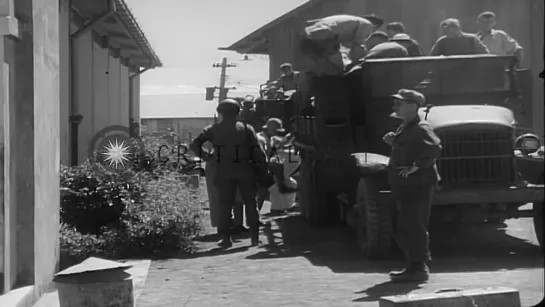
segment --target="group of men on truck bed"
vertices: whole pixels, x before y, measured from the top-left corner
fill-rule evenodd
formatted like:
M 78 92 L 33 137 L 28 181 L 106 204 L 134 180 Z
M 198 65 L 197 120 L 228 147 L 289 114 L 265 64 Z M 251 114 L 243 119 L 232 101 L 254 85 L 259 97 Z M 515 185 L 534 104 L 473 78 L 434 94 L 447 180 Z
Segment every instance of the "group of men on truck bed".
M 238 193 L 246 209 L 246 215 L 252 245 L 259 245 L 259 227 L 263 225 L 259 219 L 259 210 L 264 199 L 263 192 L 275 182 L 280 183 L 285 179 L 277 164 L 271 159 L 276 147 L 292 142 L 297 145 L 297 134 L 288 134 L 286 140 L 275 138 L 282 127 L 282 122 L 271 118 L 260 134 L 255 133 L 260 127 L 252 118 L 252 102 L 244 102 L 242 107 L 237 101 L 229 99 L 220 102 L 216 110 L 221 118 L 220 122 L 207 127 L 192 143 L 190 148 L 207 162 L 214 161 L 216 166 L 214 178 L 209 182 L 215 185 L 218 191 L 218 233 L 221 237 L 218 245 L 225 248 L 232 246 L 232 211 Z M 392 146 L 389 168 L 389 181 L 396 201 L 397 221 L 395 238 L 407 258 L 407 265 L 403 271 L 390 273 L 393 281 L 424 281 L 428 279 L 428 268 L 426 263 L 430 258 L 428 243 L 428 222 L 434 188 L 438 181 L 436 161 L 441 150 L 440 141 L 427 123 L 418 116 L 418 108 L 425 106 L 425 97 L 420 93 L 412 90 L 402 89 L 392 96 L 394 113 L 404 121 L 397 130 L 384 135 L 384 142 Z M 405 33 L 402 22 L 394 22 L 386 25 L 386 32 L 379 31 L 385 21 L 374 15 L 361 17 L 346 15 L 337 15 L 309 21 L 310 25 L 305 27 L 301 47 L 303 52 L 313 63 L 305 73 L 294 71 L 289 63 L 281 65 L 282 77 L 268 85 L 271 92 L 282 89 L 284 92 L 301 89 L 306 75 L 340 75 L 366 59 L 420 56 L 424 54 L 418 42 Z M 491 11 L 479 15 L 477 21 L 481 30 L 478 34 L 463 33 L 459 20 L 447 19 L 440 24 L 444 34 L 434 45 L 429 54 L 435 56 L 478 54 L 515 55 L 521 61 L 523 48 L 505 32 L 493 29 L 497 18 Z M 202 146 L 207 140 L 214 145 L 214 152 L 203 151 Z M 285 186 L 281 186 L 285 193 L 294 192 Z
M 437 56 L 465 55 L 476 54 L 513 55 L 517 57 L 519 64 L 522 60 L 523 48 L 511 36 L 504 31 L 496 29 L 496 15 L 492 12 L 482 12 L 476 20 L 480 30 L 475 34 L 463 32 L 459 20 L 452 18 L 443 21 L 439 24 L 443 34 L 435 43 L 428 54 L 424 52 L 417 41 L 406 33 L 404 26 L 401 22 L 391 22 L 386 25 L 386 31 L 381 31 L 384 22 L 379 16 L 371 15 L 362 17 L 347 15 L 337 15 L 309 21 L 310 25 L 304 28 L 300 46 L 301 52 L 306 56 L 305 63 L 300 63 L 304 68 L 305 73 L 300 73 L 291 69 L 291 64 L 286 63 L 281 66 L 281 76 L 276 80 L 268 83 L 269 94 L 273 97 L 277 91 L 287 91 L 302 87 L 307 75 L 339 75 L 368 59 L 425 56 Z

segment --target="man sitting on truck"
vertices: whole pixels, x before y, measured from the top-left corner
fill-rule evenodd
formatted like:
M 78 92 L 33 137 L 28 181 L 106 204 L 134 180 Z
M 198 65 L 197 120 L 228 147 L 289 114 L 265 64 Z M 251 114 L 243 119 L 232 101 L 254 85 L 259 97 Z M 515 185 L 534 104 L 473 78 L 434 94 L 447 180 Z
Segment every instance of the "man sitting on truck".
M 403 57 L 408 57 L 408 52 L 406 48 L 396 42 L 389 41 L 388 35 L 384 32 L 373 32 L 368 38 L 365 42 L 365 46 L 369 51 L 364 59 L 390 58 Z
M 445 36 L 440 37 L 430 51 L 430 56 L 447 56 L 460 55 L 483 54 L 488 54 L 489 50 L 476 35 L 468 33 L 462 32 L 460 22 L 456 19 L 450 18 L 441 22 L 440 26 Z
M 294 71 L 291 63 L 285 63 L 280 66 L 281 74 L 279 78 L 275 81 L 271 82 L 267 87 L 272 90 L 277 90 L 281 89 L 285 94 L 286 92 L 296 90 L 301 83 L 302 79 L 301 75 L 299 71 Z
M 409 57 L 418 56 L 422 56 L 423 52 L 420 46 L 416 40 L 412 39 L 409 35 L 405 33 L 404 25 L 400 22 L 391 22 L 386 27 L 386 32 L 390 38 L 390 40 L 403 46 L 407 49 Z
M 477 20 L 480 30 L 477 34 L 477 36 L 488 48 L 491 54 L 500 55 L 515 55 L 519 63 L 521 63 L 523 54 L 523 49 L 516 40 L 511 37 L 505 32 L 501 30 L 494 29 L 496 22 L 496 15 L 492 12 L 484 12 L 479 15 Z

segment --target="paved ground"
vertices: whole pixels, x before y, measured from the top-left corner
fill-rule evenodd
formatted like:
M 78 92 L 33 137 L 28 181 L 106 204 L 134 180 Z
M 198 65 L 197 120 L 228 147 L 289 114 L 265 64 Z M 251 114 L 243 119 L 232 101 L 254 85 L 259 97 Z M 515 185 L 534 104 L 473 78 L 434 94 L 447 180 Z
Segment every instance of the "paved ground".
M 273 227 L 262 232 L 264 246 L 250 248 L 248 238 L 240 238 L 233 248 L 222 253 L 213 249 L 213 238 L 205 237 L 201 239 L 204 250 L 191 259 L 174 259 L 152 263 L 143 291 L 137 303 L 139 307 L 192 306 L 196 307 L 217 306 L 378 306 L 378 298 L 383 296 L 412 293 L 423 293 L 445 288 L 478 288 L 504 286 L 520 290 L 522 306 L 534 306 L 542 300 L 544 291 L 543 256 L 537 246 L 530 219 L 511 220 L 503 227 L 468 228 L 456 233 L 432 232 L 432 250 L 435 260 L 430 264 L 433 274 L 428 284 L 416 285 L 397 285 L 388 283 L 387 272 L 398 265 L 398 261 L 370 262 L 363 260 L 356 245 L 354 232 L 347 228 L 335 228 L 324 230 L 312 230 L 298 215 L 294 215 L 273 218 Z

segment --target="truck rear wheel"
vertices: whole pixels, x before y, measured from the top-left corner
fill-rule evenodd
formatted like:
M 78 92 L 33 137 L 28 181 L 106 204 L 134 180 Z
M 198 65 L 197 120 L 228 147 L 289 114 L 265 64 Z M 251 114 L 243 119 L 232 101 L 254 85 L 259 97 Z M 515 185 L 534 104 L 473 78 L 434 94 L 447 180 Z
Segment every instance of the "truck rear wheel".
M 373 179 L 364 178 L 360 178 L 356 192 L 356 211 L 359 216 L 359 220 L 356 226 L 359 246 L 366 257 L 370 259 L 383 259 L 388 257 L 392 246 L 393 234 L 393 230 L 392 211 L 391 204 L 379 204 L 379 191 Z
M 327 190 L 326 192 L 325 187 L 318 185 L 319 181 L 312 161 L 304 161 L 301 166 L 301 208 L 302 214 L 312 227 L 322 227 L 327 226 L 329 219 Z
M 542 249 L 545 249 L 545 247 L 543 244 L 543 207 L 544 203 L 534 203 L 532 204 L 533 208 L 533 218 L 534 230 L 539 244 Z

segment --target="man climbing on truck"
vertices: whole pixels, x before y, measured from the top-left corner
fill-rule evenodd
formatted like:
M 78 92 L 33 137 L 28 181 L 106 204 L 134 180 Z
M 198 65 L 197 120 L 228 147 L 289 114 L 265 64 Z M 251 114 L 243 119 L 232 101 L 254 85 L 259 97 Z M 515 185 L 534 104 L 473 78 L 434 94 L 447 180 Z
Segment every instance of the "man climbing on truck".
M 340 53 L 347 57 L 342 62 L 332 64 L 337 66 L 342 65 L 349 65 L 351 61 L 356 61 L 362 58 L 366 53 L 364 45 L 366 39 L 383 24 L 382 19 L 373 15 L 368 19 L 362 17 L 349 15 L 335 15 L 320 19 L 308 21 L 308 23 L 313 23 L 304 29 L 303 35 L 302 48 L 304 53 L 313 57 L 315 62 L 319 59 Z M 339 71 L 344 72 L 344 67 L 340 67 Z

